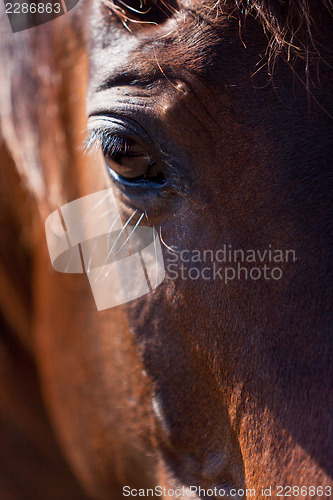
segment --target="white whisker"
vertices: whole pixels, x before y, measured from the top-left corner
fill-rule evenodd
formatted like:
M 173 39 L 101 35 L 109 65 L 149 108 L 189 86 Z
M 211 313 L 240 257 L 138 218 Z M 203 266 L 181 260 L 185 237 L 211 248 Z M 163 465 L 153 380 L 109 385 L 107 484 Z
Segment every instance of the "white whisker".
M 143 217 L 144 217 L 144 213 L 142 213 L 134 227 L 124 243 L 123 244 L 118 250 L 114 256 L 115 257 L 122 249 L 129 240 L 132 235 L 140 223 Z
M 113 244 L 106 258 L 101 270 L 97 276 L 95 280 L 95 284 L 103 271 L 108 260 L 117 242 L 123 233 L 127 226 L 136 214 L 138 211 L 138 209 L 136 209 L 133 213 L 128 219 L 124 225 L 116 239 Z
M 111 225 L 108 233 L 107 244 L 107 252 L 109 252 L 109 249 L 110 237 L 112 233 L 112 230 L 114 226 L 118 219 L 120 219 L 120 215 L 118 213 L 118 215 Z
M 97 238 L 94 244 L 93 249 L 90 255 L 88 263 L 86 269 L 86 271 L 88 274 L 91 269 L 91 264 L 93 257 L 94 254 L 97 246 L 98 245 L 98 241 Z
M 167 245 L 162 236 L 162 232 L 161 217 L 161 213 L 160 211 L 160 216 L 159 233 L 160 239 L 162 243 L 167 249 L 173 253 L 178 254 L 180 254 L 180 251 L 178 251 Z
M 153 240 L 154 244 L 155 262 L 155 284 L 154 289 L 156 289 L 157 285 L 158 267 L 157 251 L 156 240 L 155 220 L 155 210 L 153 213 Z
M 102 204 L 109 195 L 109 193 L 106 193 L 101 197 L 99 201 L 95 203 L 93 207 L 84 215 L 78 224 L 76 228 L 76 230 L 81 228 L 85 220 Z M 110 210 L 108 210 L 102 215 L 106 215 Z

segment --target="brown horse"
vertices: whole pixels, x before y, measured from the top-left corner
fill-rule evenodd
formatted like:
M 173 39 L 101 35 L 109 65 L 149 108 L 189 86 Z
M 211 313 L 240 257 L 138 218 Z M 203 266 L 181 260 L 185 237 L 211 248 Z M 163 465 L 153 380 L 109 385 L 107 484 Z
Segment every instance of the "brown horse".
M 74 499 L 85 498 L 58 449 L 58 445 L 88 498 L 106 500 L 138 495 L 191 498 L 330 498 L 332 485 L 332 363 L 329 218 L 333 129 L 332 2 L 295 0 L 209 1 L 82 0 L 72 13 L 33 29 L 12 35 L 7 18 L 2 15 L 0 97 L 1 129 L 1 231 L 0 261 L 1 321 L 1 413 L 3 444 L 0 484 L 0 499 Z M 114 189 L 124 222 L 137 210 L 162 238 L 166 272 L 165 280 L 155 291 L 122 306 L 97 312 L 86 276 L 57 273 L 52 269 L 46 246 L 44 224 L 46 217 L 60 205 L 107 187 Z M 88 128 L 88 146 L 97 145 L 98 153 L 86 154 L 83 146 Z

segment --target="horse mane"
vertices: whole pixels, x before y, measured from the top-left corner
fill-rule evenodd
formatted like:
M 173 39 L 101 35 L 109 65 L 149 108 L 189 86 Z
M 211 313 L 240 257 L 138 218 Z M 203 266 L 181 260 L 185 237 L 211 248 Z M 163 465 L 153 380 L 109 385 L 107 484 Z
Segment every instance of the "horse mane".
M 324 25 L 332 26 L 333 8 L 333 0 L 240 0 L 234 0 L 239 9 L 242 16 L 252 15 L 258 20 L 267 36 L 268 40 L 267 51 L 270 69 L 273 69 L 276 57 L 281 55 L 291 64 L 299 58 L 305 60 L 305 70 L 308 84 L 310 65 L 313 61 L 324 60 L 331 51 L 328 45 L 331 41 L 323 36 Z M 219 0 L 225 3 L 227 0 Z
M 196 0 L 192 3 L 199 11 L 216 10 L 216 16 L 223 15 L 238 16 L 240 25 L 245 25 L 246 18 L 250 16 L 260 23 L 268 39 L 267 50 L 269 72 L 273 72 L 275 62 L 278 56 L 283 56 L 292 66 L 297 59 L 303 59 L 305 63 L 305 71 L 308 77 L 311 62 L 319 59 L 325 61 L 325 54 L 330 54 L 329 40 L 323 34 L 324 25 L 332 23 L 333 11 L 333 0 L 228 0 L 208 1 Z M 125 27 L 131 31 L 129 27 L 130 23 L 150 22 L 151 17 L 150 12 L 159 9 L 163 13 L 165 18 L 170 17 L 176 10 L 180 13 L 186 11 L 188 7 L 182 5 L 182 0 L 140 0 L 140 9 L 134 8 L 132 0 L 101 0 L 122 21 Z

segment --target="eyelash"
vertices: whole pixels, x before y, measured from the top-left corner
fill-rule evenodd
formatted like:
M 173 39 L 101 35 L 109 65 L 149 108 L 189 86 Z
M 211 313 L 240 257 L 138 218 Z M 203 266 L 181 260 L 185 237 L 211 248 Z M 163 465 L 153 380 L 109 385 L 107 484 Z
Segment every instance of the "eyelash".
M 104 128 L 100 128 L 94 130 L 90 132 L 86 142 L 85 150 L 88 152 L 96 149 L 101 146 L 103 154 L 112 157 L 126 152 L 128 147 L 128 140 L 125 136 L 116 135 L 108 130 Z

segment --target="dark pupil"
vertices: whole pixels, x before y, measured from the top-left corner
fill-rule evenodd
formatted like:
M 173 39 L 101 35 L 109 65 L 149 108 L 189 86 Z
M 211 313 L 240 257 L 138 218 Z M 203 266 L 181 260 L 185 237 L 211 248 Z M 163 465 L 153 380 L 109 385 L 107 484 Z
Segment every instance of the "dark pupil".
M 110 168 L 116 172 L 119 176 L 132 181 L 147 180 L 151 180 L 156 182 L 160 182 L 164 181 L 164 176 L 156 164 L 151 158 L 147 151 L 139 144 L 132 140 L 128 139 L 120 151 L 115 152 L 112 156 L 106 154 L 106 160 Z

